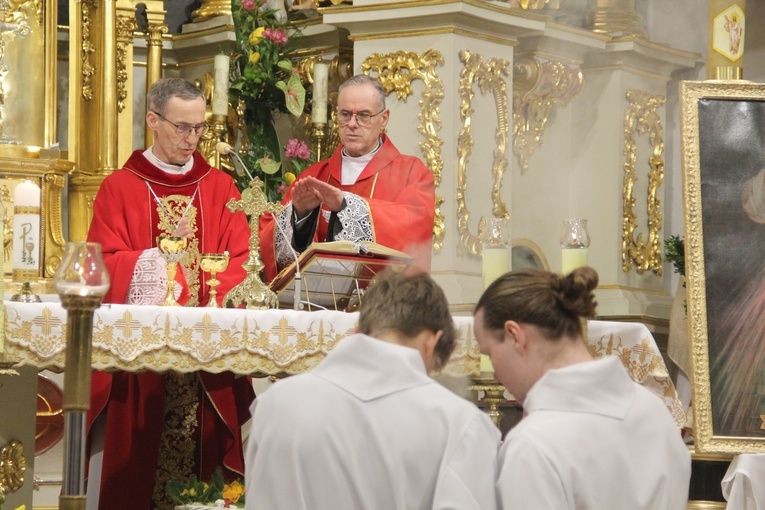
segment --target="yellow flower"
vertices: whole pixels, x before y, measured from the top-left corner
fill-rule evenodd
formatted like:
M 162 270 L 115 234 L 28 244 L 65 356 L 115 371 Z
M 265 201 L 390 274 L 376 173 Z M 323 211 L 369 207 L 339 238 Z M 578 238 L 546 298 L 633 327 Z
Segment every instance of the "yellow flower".
M 225 485 L 222 491 L 222 496 L 227 499 L 232 503 L 236 503 L 245 492 L 244 486 L 238 481 L 234 481 L 229 484 Z
M 265 29 L 265 27 L 258 27 L 249 35 L 248 40 L 250 44 L 254 46 L 258 44 L 263 37 L 262 35 Z
M 260 54 L 257 52 L 252 52 L 249 56 L 249 63 L 253 64 L 253 65 L 258 63 L 260 59 Z
M 290 185 L 296 180 L 296 176 L 291 172 L 286 172 L 284 175 L 284 179 L 287 184 Z
M 24 505 L 22 505 L 18 507 L 14 510 L 26 510 L 26 506 Z

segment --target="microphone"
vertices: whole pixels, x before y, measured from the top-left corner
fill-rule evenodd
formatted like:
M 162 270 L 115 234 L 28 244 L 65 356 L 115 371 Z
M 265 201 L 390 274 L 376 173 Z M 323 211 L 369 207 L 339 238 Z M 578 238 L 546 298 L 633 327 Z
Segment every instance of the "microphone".
M 299 258 L 296 251 L 294 249 L 291 244 L 291 239 L 289 239 L 279 223 L 276 215 L 272 212 L 270 212 L 273 218 L 274 223 L 281 234 L 287 242 L 287 245 L 294 259 L 296 271 L 295 270 L 294 283 L 293 309 L 297 311 L 303 309 L 303 303 L 301 298 L 302 288 L 302 276 L 300 272 Z
M 235 162 L 238 162 L 241 168 L 236 168 L 236 164 L 234 165 L 238 175 L 243 177 L 245 171 L 250 180 L 254 180 L 254 179 L 239 155 L 228 143 L 222 141 L 218 141 L 216 145 L 216 150 L 219 154 L 224 155 L 228 155 L 233 158 Z

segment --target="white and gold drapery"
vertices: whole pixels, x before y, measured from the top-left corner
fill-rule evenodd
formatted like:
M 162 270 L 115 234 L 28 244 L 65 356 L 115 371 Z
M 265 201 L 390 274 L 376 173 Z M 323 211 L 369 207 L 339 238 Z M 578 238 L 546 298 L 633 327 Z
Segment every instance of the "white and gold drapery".
M 357 330 L 358 314 L 332 311 L 298 312 L 291 310 L 255 310 L 117 305 L 102 305 L 94 312 L 93 369 L 104 370 L 190 372 L 200 370 L 214 373 L 227 372 L 261 376 L 304 372 L 317 365 L 336 343 Z M 618 355 L 633 379 L 657 395 L 668 407 L 680 427 L 686 420 L 679 399 L 655 340 L 648 329 L 640 323 L 588 321 L 588 346 L 593 356 Z M 57 302 L 25 303 L 6 301 L 6 353 L 21 363 L 35 366 L 41 369 L 64 370 L 66 311 Z M 474 337 L 472 317 L 455 317 L 457 332 L 457 346 L 443 373 L 452 376 L 479 376 L 480 353 Z

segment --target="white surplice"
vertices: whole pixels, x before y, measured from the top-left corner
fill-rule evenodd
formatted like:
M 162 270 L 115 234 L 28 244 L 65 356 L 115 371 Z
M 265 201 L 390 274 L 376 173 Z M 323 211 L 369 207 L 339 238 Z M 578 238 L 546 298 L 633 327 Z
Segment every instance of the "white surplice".
M 500 508 L 507 510 L 682 510 L 686 508 L 691 470 L 691 456 L 669 412 L 660 399 L 631 380 L 618 357 L 607 356 L 597 360 L 548 371 L 529 391 L 524 406 L 527 416 L 508 433 L 499 455 L 499 476 L 497 485 Z
M 246 500 L 248 509 L 279 510 L 336 510 L 340 509 L 391 510 L 441 509 L 488 510 L 496 508 L 494 485 L 500 434 L 485 414 L 472 403 L 459 397 L 427 376 L 421 355 L 414 349 L 355 334 L 341 341 L 318 367 L 307 373 L 279 381 L 256 399 L 251 408 L 253 415 L 246 456 Z

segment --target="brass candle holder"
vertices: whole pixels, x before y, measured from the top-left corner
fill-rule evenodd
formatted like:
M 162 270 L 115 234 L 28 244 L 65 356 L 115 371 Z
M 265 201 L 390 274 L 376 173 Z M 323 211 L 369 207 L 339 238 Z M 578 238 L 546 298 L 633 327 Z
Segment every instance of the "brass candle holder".
M 222 254 L 214 253 L 202 254 L 200 260 L 200 266 L 203 271 L 210 273 L 211 279 L 206 282 L 210 287 L 210 295 L 207 307 L 216 308 L 220 307 L 217 301 L 217 292 L 216 287 L 221 283 L 216 278 L 217 273 L 225 271 L 228 265 L 230 256 L 228 251 L 226 251 Z
M 167 277 L 168 277 L 166 297 L 161 306 L 180 306 L 175 297 L 175 277 L 177 273 L 177 266 L 183 257 L 188 244 L 188 239 L 184 237 L 161 235 L 157 239 L 157 245 L 159 250 L 167 264 Z
M 473 383 L 467 389 L 478 392 L 483 392 L 483 397 L 481 400 L 488 406 L 486 413 L 495 425 L 501 429 L 501 424 L 504 414 L 500 407 L 501 404 L 506 401 L 504 394 L 505 390 L 504 386 L 494 378 L 493 373 L 481 372 L 480 376 L 476 378 L 472 378 Z
M 102 258 L 100 243 L 70 242 L 67 246 L 63 259 L 54 277 L 54 283 L 63 307 L 67 310 L 67 318 L 63 405 L 64 417 L 64 457 L 63 480 L 59 504 L 60 510 L 86 510 L 85 482 L 86 415 L 89 408 L 92 358 L 91 354 L 94 310 L 99 307 L 110 284 L 109 275 Z
M 325 144 L 327 133 L 327 123 L 312 123 L 311 140 L 316 157 L 316 161 L 320 161 L 324 158 Z

